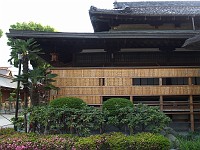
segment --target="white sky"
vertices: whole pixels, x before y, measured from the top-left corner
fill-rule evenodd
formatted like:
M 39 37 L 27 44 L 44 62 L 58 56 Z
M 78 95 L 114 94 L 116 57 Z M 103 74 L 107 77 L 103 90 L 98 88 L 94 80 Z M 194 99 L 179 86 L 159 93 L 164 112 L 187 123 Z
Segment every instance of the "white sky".
M 0 0 L 0 29 L 3 29 L 4 35 L 0 39 L 0 67 L 10 67 L 8 60 L 10 57 L 10 47 L 7 46 L 7 38 L 5 34 L 7 32 L 9 32 L 9 26 L 18 22 L 22 23 L 23 22 L 28 22 L 32 21 L 44 25 L 48 25 L 55 28 L 58 32 L 93 32 L 93 29 L 90 20 L 88 11 L 91 5 L 103 9 L 112 9 L 114 0 Z M 132 1 L 130 0 L 116 0 L 119 2 L 128 1 Z

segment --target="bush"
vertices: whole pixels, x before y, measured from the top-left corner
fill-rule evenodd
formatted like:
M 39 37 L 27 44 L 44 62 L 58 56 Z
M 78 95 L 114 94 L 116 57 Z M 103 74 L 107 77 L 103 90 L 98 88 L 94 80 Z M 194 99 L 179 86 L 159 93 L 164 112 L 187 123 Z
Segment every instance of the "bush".
M 0 149 L 3 150 L 8 150 L 6 149 L 13 150 L 34 150 L 39 149 L 52 150 L 56 149 L 63 150 L 71 150 L 72 146 L 73 146 L 74 140 L 73 138 L 61 137 L 58 135 L 52 135 L 48 136 L 33 134 L 27 133 L 29 134 L 21 133 L 17 133 L 15 134 L 10 136 L 3 139 L 0 139 Z
M 126 107 L 133 107 L 133 103 L 129 100 L 124 98 L 111 98 L 109 99 L 103 103 L 102 107 L 103 111 L 106 110 L 109 112 L 109 116 L 116 116 L 118 115 L 117 112 L 118 109 Z
M 108 134 L 109 135 L 105 138 L 107 138 L 107 142 L 109 145 L 109 149 L 112 150 L 126 150 L 126 149 L 128 150 L 130 146 L 129 138 L 128 137 L 130 136 L 127 136 L 120 132 L 115 132 Z
M 132 139 L 130 146 L 131 146 L 130 149 L 134 149 L 149 150 L 169 150 L 170 148 L 170 141 L 166 138 L 163 136 L 158 134 L 148 133 L 139 133 L 134 136 L 132 136 L 133 141 Z
M 0 128 L 0 135 L 7 135 L 15 133 L 14 129 L 12 128 Z
M 19 116 L 16 122 L 15 117 L 11 118 L 11 122 L 16 126 L 18 130 L 23 130 L 24 128 L 24 117 L 23 116 Z
M 135 149 L 142 150 L 169 150 L 170 148 L 170 143 L 168 139 L 161 135 L 149 133 L 140 133 L 136 135 L 132 136 L 127 136 L 120 132 L 113 132 L 111 133 L 99 135 L 96 135 L 88 137 L 80 138 L 79 139 L 76 143 L 75 141 L 75 148 L 78 150 L 94 150 L 92 149 L 101 150 L 137 150 Z
M 178 138 L 180 150 L 199 150 L 200 148 L 200 134 L 197 132 L 190 132 L 185 135 L 179 135 Z
M 149 106 L 144 104 L 138 104 L 140 105 L 136 105 L 133 109 L 133 111 L 127 112 L 127 114 L 126 119 L 125 119 L 127 123 L 129 128 L 134 131 L 134 130 L 138 130 L 143 132 L 145 131 L 157 133 L 164 129 L 170 122 L 171 120 L 169 117 L 162 112 L 160 110 L 158 107 Z
M 4 150 L 5 149 L 13 150 L 20 149 L 20 150 L 25 149 L 33 150 L 38 149 L 52 150 L 53 149 L 65 150 L 70 150 L 74 149 L 79 150 L 133 150 L 139 149 L 140 150 L 166 150 L 170 149 L 170 143 L 168 139 L 161 135 L 149 133 L 140 133 L 136 135 L 132 136 L 125 135 L 120 132 L 115 132 L 104 134 L 98 135 L 94 135 L 87 137 L 79 137 L 66 134 L 58 135 L 42 135 L 30 133 L 25 133 L 15 132 L 15 133 L 6 137 L 4 137 L 0 138 L 0 149 Z
M 86 107 L 86 104 L 82 99 L 73 97 L 61 97 L 63 98 L 58 98 L 51 101 L 50 101 L 49 105 L 55 108 L 60 108 L 64 107 L 71 108 L 80 109 L 84 107 L 85 105 Z

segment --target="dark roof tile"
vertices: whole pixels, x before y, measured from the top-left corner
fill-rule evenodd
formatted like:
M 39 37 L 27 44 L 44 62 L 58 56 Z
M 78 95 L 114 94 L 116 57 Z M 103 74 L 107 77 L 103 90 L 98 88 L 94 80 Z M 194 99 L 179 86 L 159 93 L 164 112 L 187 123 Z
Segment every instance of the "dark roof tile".
M 180 15 L 178 16 L 185 15 L 200 15 L 200 1 L 167 1 L 157 2 L 153 1 L 151 2 L 115 2 L 114 5 L 114 9 L 109 10 L 103 9 L 99 9 L 95 7 L 91 7 L 90 12 L 97 13 L 102 13 L 119 14 L 123 14 L 142 15 L 152 16 L 163 15 Z

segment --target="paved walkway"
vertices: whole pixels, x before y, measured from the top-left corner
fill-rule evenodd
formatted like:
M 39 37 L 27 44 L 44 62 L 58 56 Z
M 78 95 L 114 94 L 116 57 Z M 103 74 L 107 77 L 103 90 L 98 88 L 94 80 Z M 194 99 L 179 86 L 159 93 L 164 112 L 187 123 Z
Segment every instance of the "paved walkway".
M 0 128 L 12 127 L 11 128 L 13 127 L 12 121 L 11 123 L 10 119 L 14 117 L 14 114 L 0 114 Z

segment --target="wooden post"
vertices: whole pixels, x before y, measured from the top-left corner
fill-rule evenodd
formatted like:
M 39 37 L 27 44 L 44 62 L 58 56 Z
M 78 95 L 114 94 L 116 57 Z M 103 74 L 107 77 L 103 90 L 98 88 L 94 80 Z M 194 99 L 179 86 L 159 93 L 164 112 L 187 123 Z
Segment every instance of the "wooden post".
M 159 78 L 159 86 L 162 86 L 162 78 Z
M 133 96 L 130 96 L 130 100 L 133 104 Z
M 103 103 L 103 96 L 100 96 L 100 105 L 101 103 L 100 107 L 102 107 Z
M 191 127 L 191 131 L 194 131 L 194 118 L 193 105 L 193 98 L 191 94 L 189 97 L 190 111 L 190 119 Z
M 161 94 L 160 99 L 160 111 L 163 111 L 163 96 Z
M 192 85 L 192 78 L 190 76 L 188 79 L 188 84 L 191 85 Z

